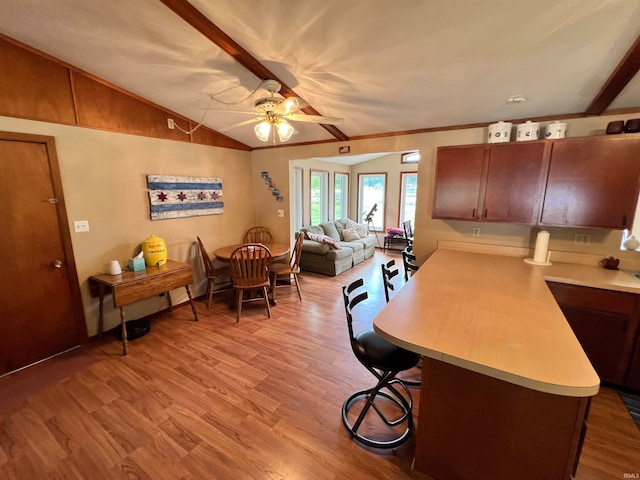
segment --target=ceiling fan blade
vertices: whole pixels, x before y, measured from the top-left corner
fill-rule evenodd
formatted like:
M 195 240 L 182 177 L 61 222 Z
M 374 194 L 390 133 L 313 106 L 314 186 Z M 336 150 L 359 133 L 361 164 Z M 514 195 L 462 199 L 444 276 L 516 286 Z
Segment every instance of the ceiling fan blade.
M 225 109 L 206 109 L 206 108 L 202 110 L 207 110 L 208 112 L 217 113 L 231 113 L 235 114 L 252 115 L 256 115 L 256 112 L 250 111 L 229 110 Z
M 217 130 L 221 132 L 226 132 L 235 128 L 255 123 L 264 120 L 264 118 L 256 116 L 255 118 L 250 119 L 221 128 Z
M 239 123 L 238 123 L 232 126 L 235 127 L 251 124 L 264 120 L 262 117 L 254 117 L 256 118 L 249 119 Z
M 299 114 L 294 113 L 290 114 L 286 114 L 286 118 L 293 121 L 324 124 L 327 125 L 334 125 L 343 123 L 344 119 L 335 117 L 328 117 L 317 115 L 313 115 Z

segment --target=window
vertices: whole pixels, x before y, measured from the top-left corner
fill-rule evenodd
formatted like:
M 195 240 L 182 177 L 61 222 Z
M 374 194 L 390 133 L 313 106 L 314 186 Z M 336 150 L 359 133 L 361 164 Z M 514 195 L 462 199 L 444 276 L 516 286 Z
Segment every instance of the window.
M 417 184 L 417 172 L 401 172 L 401 187 L 400 210 L 400 220 L 399 225 L 410 219 L 415 227 L 416 192 Z
M 401 162 L 402 164 L 413 163 L 418 163 L 420 159 L 420 154 L 417 150 L 413 152 L 408 152 L 401 154 Z
M 303 224 L 303 169 L 297 168 L 293 168 L 293 215 L 294 231 L 298 231 L 302 228 Z
M 328 200 L 329 194 L 328 186 L 329 182 L 328 180 L 329 176 L 328 172 L 324 171 L 310 171 L 310 206 L 311 212 L 310 219 L 312 225 L 317 225 L 329 220 L 329 204 Z
M 381 231 L 384 229 L 384 218 L 386 190 L 386 173 L 377 173 L 375 174 L 359 174 L 358 179 L 359 188 L 358 195 L 358 206 L 362 216 L 358 221 L 368 223 L 367 215 L 371 213 L 371 223 L 374 230 Z
M 334 177 L 334 220 L 348 218 L 349 192 L 349 173 L 343 173 L 335 172 Z

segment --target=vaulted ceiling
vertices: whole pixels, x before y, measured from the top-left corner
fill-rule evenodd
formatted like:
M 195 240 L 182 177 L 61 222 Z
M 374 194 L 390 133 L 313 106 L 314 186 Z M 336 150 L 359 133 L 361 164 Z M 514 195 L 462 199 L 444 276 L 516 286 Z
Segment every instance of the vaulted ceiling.
M 287 144 L 327 141 L 486 123 L 498 121 L 600 114 L 605 110 L 640 112 L 640 2 L 636 0 L 483 0 L 394 0 L 3 0 L 0 6 L 0 32 L 239 141 L 251 147 L 263 147 L 249 123 L 255 100 L 268 94 L 258 87 L 263 79 L 274 78 L 283 83 L 282 95 L 297 95 L 309 105 L 304 113 L 344 118 L 343 123 L 334 126 L 295 122 L 296 134 Z M 509 98 L 520 94 L 527 99 L 522 103 L 508 103 Z

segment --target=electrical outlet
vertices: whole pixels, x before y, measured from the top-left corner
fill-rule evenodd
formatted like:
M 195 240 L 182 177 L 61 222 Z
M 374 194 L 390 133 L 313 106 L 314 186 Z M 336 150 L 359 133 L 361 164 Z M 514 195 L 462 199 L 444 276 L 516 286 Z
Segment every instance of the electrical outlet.
M 284 217 L 284 210 L 282 209 L 278 209 L 277 212 L 277 216 L 280 217 Z
M 74 231 L 77 233 L 85 232 L 89 232 L 90 230 L 88 221 L 84 220 L 80 220 L 82 221 L 74 221 Z
M 480 237 L 480 228 L 478 227 L 474 227 L 472 231 L 472 236 L 475 237 Z
M 175 127 L 175 123 L 173 119 L 169 118 L 167 120 L 168 128 L 170 129 L 174 129 Z
M 590 244 L 590 240 L 591 236 L 588 234 L 575 234 L 574 237 L 574 244 L 586 245 Z

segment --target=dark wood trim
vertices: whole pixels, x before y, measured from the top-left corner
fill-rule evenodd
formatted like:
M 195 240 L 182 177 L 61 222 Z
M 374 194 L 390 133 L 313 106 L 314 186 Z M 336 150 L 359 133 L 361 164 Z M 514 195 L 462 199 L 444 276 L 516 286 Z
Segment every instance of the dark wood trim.
M 609 106 L 622 91 L 631 80 L 640 70 L 640 36 L 639 36 L 620 62 L 586 110 L 584 114 L 591 115 L 599 115 Z
M 0 33 L 0 39 L 54 64 L 67 69 L 69 73 L 69 87 L 71 93 L 74 112 L 75 123 L 53 122 L 78 126 L 86 126 L 81 124 L 79 116 L 79 107 L 74 76 L 78 75 L 94 81 L 132 99 L 136 100 L 164 113 L 175 120 L 182 120 L 189 126 L 197 124 L 189 119 L 149 100 L 126 90 L 103 79 L 65 62 L 33 47 Z M 251 151 L 251 147 L 202 125 L 201 129 L 206 129 L 207 133 L 206 137 L 210 139 L 205 145 L 221 146 L 238 150 Z M 22 115 L 7 112 L 2 114 L 10 117 L 23 118 L 40 121 L 52 121 L 54 120 L 35 117 L 26 117 Z M 191 136 L 185 135 L 183 140 L 168 137 L 151 137 L 194 143 Z M 136 134 L 125 131 L 121 133 Z
M 185 0 L 160 0 L 163 4 L 195 29 L 228 54 L 249 71 L 261 80 L 272 79 L 277 80 L 281 85 L 280 93 L 285 97 L 294 96 L 301 98 L 288 86 L 273 73 L 263 65 L 246 50 L 218 27 L 202 13 Z M 347 141 L 348 137 L 336 127 L 332 125 L 318 124 L 339 140 Z M 308 105 L 301 109 L 304 113 L 312 115 L 322 115 L 313 106 Z

